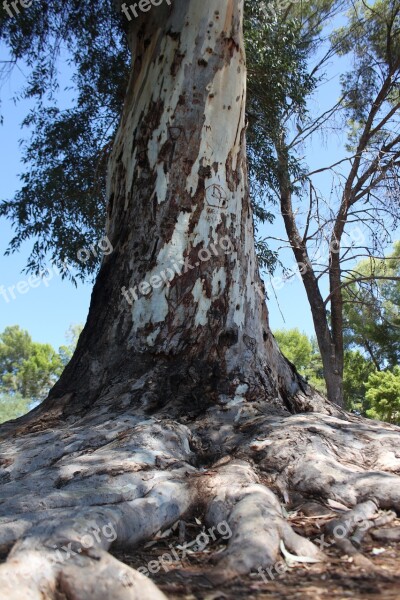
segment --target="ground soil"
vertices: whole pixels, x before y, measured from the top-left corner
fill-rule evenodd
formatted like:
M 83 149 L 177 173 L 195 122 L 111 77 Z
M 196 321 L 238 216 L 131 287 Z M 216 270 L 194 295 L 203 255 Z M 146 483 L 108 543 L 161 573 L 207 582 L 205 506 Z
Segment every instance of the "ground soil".
M 162 568 L 159 573 L 151 575 L 154 582 L 170 599 L 191 600 L 248 599 L 267 600 L 343 600 L 348 598 L 363 599 L 400 600 L 400 543 L 380 543 L 367 534 L 364 539 L 360 550 L 373 564 L 365 569 L 354 564 L 354 559 L 346 555 L 334 544 L 324 550 L 328 557 L 327 563 L 309 564 L 297 564 L 281 575 L 275 575 L 274 580 L 263 581 L 259 574 L 255 573 L 218 586 L 212 585 L 207 579 L 207 567 L 212 565 L 212 555 L 226 547 L 219 539 L 211 543 L 201 552 L 192 552 L 180 563 L 173 563 L 166 573 Z M 178 523 L 174 531 L 162 532 L 163 537 L 148 543 L 132 555 L 124 553 L 116 555 L 119 559 L 135 568 L 148 565 L 149 561 L 156 560 L 163 554 L 171 551 L 171 545 L 181 555 L 179 548 L 179 528 Z M 296 515 L 289 520 L 297 531 L 307 535 L 312 540 L 319 538 L 326 518 L 305 517 Z M 181 530 L 181 542 L 194 540 L 203 527 L 197 521 L 185 522 L 184 537 Z M 400 519 L 396 519 L 389 527 L 400 527 Z

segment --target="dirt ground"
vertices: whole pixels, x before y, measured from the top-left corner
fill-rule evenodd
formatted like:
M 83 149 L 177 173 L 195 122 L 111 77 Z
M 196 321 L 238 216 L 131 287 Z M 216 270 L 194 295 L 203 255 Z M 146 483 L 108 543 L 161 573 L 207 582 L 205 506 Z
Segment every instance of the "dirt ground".
M 274 579 L 265 574 L 267 581 L 263 581 L 258 573 L 238 578 L 223 585 L 211 584 L 207 577 L 207 573 L 214 564 L 212 556 L 224 550 L 225 542 L 220 539 L 211 542 L 201 551 L 191 551 L 181 562 L 175 561 L 163 569 L 159 562 L 157 567 L 153 562 L 152 571 L 159 571 L 150 575 L 152 579 L 170 599 L 195 600 L 255 599 L 260 600 L 342 600 L 350 598 L 361 599 L 400 600 L 400 542 L 383 542 L 374 540 L 368 532 L 363 541 L 359 552 L 371 562 L 362 566 L 358 564 L 357 558 L 348 556 L 334 544 L 324 550 L 328 557 L 327 563 L 306 564 L 296 563 L 279 576 L 275 571 L 271 571 Z M 164 553 L 172 554 L 173 549 L 180 557 L 183 551 L 178 548 L 183 543 L 194 539 L 204 529 L 198 519 L 197 522 L 181 524 L 158 535 L 156 539 L 146 545 L 134 555 L 122 554 L 116 555 L 119 559 L 135 568 L 148 567 L 150 561 L 159 560 Z M 321 537 L 321 526 L 326 522 L 326 518 L 298 517 L 292 520 L 292 524 L 297 531 L 305 533 L 314 541 Z M 400 518 L 387 525 L 400 531 Z

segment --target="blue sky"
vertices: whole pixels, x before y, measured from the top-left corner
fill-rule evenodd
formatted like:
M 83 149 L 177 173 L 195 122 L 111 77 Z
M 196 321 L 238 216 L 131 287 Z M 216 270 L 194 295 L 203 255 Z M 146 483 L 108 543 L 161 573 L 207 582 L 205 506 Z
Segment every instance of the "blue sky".
M 14 290 L 15 300 L 7 293 L 8 301 L 0 294 L 0 332 L 8 325 L 17 324 L 28 330 L 34 340 L 45 343 L 50 343 L 56 348 L 65 343 L 65 334 L 71 324 L 82 323 L 86 320 L 90 299 L 92 285 L 88 284 L 75 287 L 72 283 L 55 276 L 47 286 L 43 283 L 36 288 L 30 288 L 24 295 Z M 30 105 L 23 101 L 15 104 L 12 99 L 13 95 L 20 88 L 24 81 L 23 71 L 15 70 L 12 75 L 1 88 L 1 112 L 4 118 L 4 124 L 0 129 L 1 142 L 0 149 L 0 199 L 10 199 L 19 187 L 18 175 L 25 168 L 21 163 L 21 152 L 18 141 L 26 132 L 20 130 L 20 125 Z M 19 253 L 8 256 L 3 256 L 8 244 L 13 235 L 13 230 L 9 221 L 0 218 L 0 284 L 7 288 L 28 279 L 29 275 L 23 272 L 33 242 L 27 242 Z M 23 291 L 27 286 L 19 286 Z M 66 65 L 61 66 L 67 70 Z
M 47 285 L 41 284 L 35 288 L 20 283 L 20 288 L 27 293 L 14 292 L 16 298 L 12 299 L 7 291 L 8 301 L 0 294 L 0 332 L 8 325 L 17 324 L 29 331 L 35 341 L 51 343 L 56 349 L 65 342 L 65 333 L 71 324 L 84 323 L 87 315 L 92 287 L 91 283 L 75 285 L 56 276 Z M 26 102 L 13 103 L 12 97 L 25 81 L 23 71 L 15 70 L 1 90 L 1 111 L 4 117 L 4 124 L 0 130 L 2 141 L 0 149 L 0 199 L 12 198 L 19 185 L 18 174 L 25 168 L 21 164 L 21 153 L 18 141 L 24 133 L 20 128 L 20 124 L 29 107 Z M 278 304 L 272 293 L 268 304 L 272 329 L 297 327 L 309 334 L 314 334 L 310 311 L 302 284 L 295 278 L 276 291 Z M 27 242 L 19 253 L 11 256 L 3 256 L 13 233 L 11 225 L 8 221 L 0 219 L 0 286 L 8 288 L 28 279 L 29 275 L 23 272 L 32 242 Z M 307 151 L 307 157 L 310 167 L 315 168 L 334 162 L 340 158 L 343 145 L 343 140 L 336 136 L 330 135 L 328 140 L 317 139 Z M 315 110 L 324 111 L 339 95 L 339 60 L 330 65 L 329 82 L 322 87 L 315 104 Z M 279 237 L 283 235 L 283 226 L 279 214 L 274 225 L 261 233 Z M 290 250 L 281 254 L 286 265 L 294 265 L 294 260 Z M 68 73 L 67 65 L 61 65 L 60 70 Z M 321 177 L 321 187 L 328 186 Z M 61 104 L 68 97 L 61 96 Z

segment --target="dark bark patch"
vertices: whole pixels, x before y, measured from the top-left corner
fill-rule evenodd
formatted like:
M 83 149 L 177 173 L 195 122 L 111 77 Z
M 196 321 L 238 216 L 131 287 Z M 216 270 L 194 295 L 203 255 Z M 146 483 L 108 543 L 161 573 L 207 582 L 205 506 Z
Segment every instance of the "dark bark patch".
M 231 59 L 234 56 L 235 52 L 241 51 L 239 45 L 236 40 L 235 41 L 232 37 L 226 38 L 222 35 L 224 44 L 227 51 Z
M 173 62 L 171 66 L 171 73 L 172 77 L 176 76 L 180 68 L 185 55 L 184 53 L 179 52 L 179 50 L 176 50 Z
M 171 30 L 169 30 L 166 35 L 168 36 L 174 40 L 180 40 L 180 36 L 181 36 L 180 32 L 175 32 Z
M 229 329 L 224 331 L 220 334 L 220 335 L 218 339 L 218 344 L 224 347 L 230 347 L 238 343 L 238 331 L 234 329 Z
M 232 165 L 233 161 L 232 151 L 230 151 L 227 158 L 226 163 L 226 181 L 229 188 L 232 192 L 238 188 L 240 181 L 240 177 L 238 171 L 233 169 Z

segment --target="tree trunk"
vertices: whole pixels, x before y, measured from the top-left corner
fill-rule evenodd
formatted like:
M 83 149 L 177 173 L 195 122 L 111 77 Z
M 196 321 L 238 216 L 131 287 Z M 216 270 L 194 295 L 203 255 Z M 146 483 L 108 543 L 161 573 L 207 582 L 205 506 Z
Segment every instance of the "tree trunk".
M 88 407 L 108 387 L 118 382 L 140 378 L 150 372 L 156 391 L 150 402 L 176 405 L 179 400 L 185 410 L 193 402 L 200 408 L 239 394 L 248 400 L 275 395 L 279 404 L 299 389 L 298 378 L 279 352 L 269 329 L 267 312 L 254 249 L 253 222 L 247 183 L 245 135 L 246 67 L 241 29 L 242 2 L 208 2 L 196 8 L 196 3 L 175 0 L 174 5 L 157 8 L 132 23 L 129 38 L 134 64 L 121 122 L 110 161 L 108 187 L 109 200 L 107 234 L 114 248 L 114 253 L 105 258 L 93 293 L 88 321 L 73 359 L 52 394 L 53 398 L 73 393 L 68 411 Z M 157 381 L 162 382 L 163 392 L 160 400 Z
M 343 407 L 344 402 L 343 393 L 344 350 L 343 329 L 343 305 L 342 282 L 340 248 L 344 224 L 347 219 L 347 215 L 345 220 L 340 221 L 340 227 L 336 226 L 331 239 L 329 260 L 330 262 L 329 273 L 331 317 L 332 355 L 332 368 L 329 374 L 329 384 L 333 390 L 333 394 L 336 394 L 336 398 L 341 399 Z M 329 397 L 333 402 L 333 396 Z
M 309 560 L 325 560 L 325 555 L 316 544 L 294 532 L 286 520 L 282 504 L 307 504 L 307 498 L 334 499 L 371 516 L 377 506 L 400 510 L 399 455 L 400 429 L 348 416 L 309 388 L 280 354 L 270 331 L 254 253 L 252 216 L 248 198 L 245 147 L 245 62 L 242 34 L 243 0 L 216 0 L 201 2 L 174 1 L 173 5 L 166 2 L 132 21 L 129 38 L 134 61 L 123 114 L 110 162 L 107 233 L 115 249 L 103 262 L 93 293 L 88 319 L 73 359 L 47 400 L 29 415 L 0 427 L 0 555 L 7 559 L 0 567 L 0 600 L 165 599 L 150 580 L 112 557 L 108 551 L 132 551 L 159 531 L 201 512 L 212 531 L 224 523 L 231 533 L 223 553 L 217 553 L 204 576 L 213 585 L 274 564 L 283 546 Z
M 328 320 L 327 311 L 312 264 L 309 257 L 306 245 L 299 232 L 293 211 L 291 187 L 290 182 L 287 149 L 283 138 L 276 146 L 279 164 L 279 176 L 281 211 L 287 235 L 297 262 L 307 296 L 311 311 L 315 331 L 323 365 L 324 377 L 329 401 L 340 407 L 344 407 L 343 388 L 343 367 L 344 363 L 343 350 L 343 332 L 342 295 L 340 287 L 340 264 L 337 260 L 338 254 L 330 253 L 336 262 L 330 269 L 330 285 L 335 291 L 331 301 L 332 307 L 333 326 L 331 331 Z

